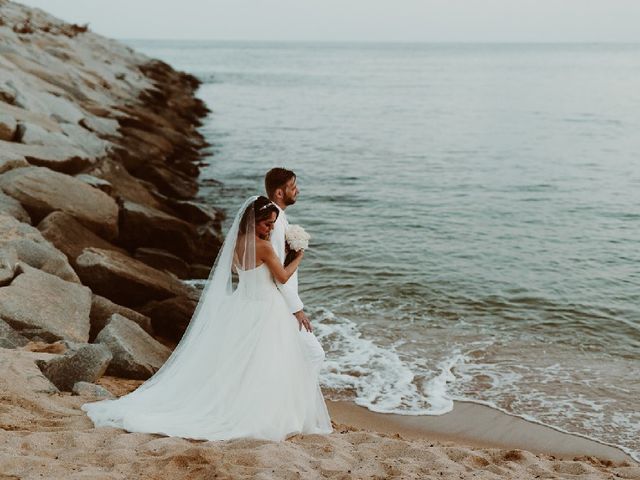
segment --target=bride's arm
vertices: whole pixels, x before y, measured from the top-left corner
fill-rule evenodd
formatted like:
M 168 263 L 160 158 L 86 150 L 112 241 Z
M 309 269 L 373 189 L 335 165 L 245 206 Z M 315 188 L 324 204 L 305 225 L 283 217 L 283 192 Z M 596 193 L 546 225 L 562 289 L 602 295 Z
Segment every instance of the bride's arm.
M 257 247 L 257 254 L 264 263 L 266 263 L 276 281 L 282 284 L 286 283 L 299 266 L 304 254 L 302 250 L 299 251 L 293 261 L 284 267 L 275 252 L 270 242 L 266 241 L 260 243 Z

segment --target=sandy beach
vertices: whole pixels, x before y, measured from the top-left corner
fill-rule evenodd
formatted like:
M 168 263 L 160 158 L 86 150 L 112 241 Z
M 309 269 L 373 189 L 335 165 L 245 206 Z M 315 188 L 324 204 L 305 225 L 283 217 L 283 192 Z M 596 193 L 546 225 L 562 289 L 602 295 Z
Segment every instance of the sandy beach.
M 42 349 L 52 351 L 51 345 L 31 343 L 18 350 L 0 349 L 2 401 L 0 419 L 0 479 L 133 479 L 196 479 L 275 478 L 308 479 L 320 478 L 359 479 L 409 478 L 481 479 L 578 478 L 583 479 L 640 478 L 640 466 L 618 450 L 505 415 L 482 406 L 459 404 L 451 414 L 431 418 L 375 414 L 348 402 L 329 402 L 335 431 L 328 436 L 298 435 L 280 443 L 254 440 L 218 442 L 193 440 L 150 434 L 129 433 L 115 428 L 94 428 L 91 421 L 80 409 L 82 403 L 94 400 L 91 396 L 56 391 L 34 363 L 35 359 L 48 359 L 58 354 L 28 351 Z M 118 396 L 137 388 L 143 381 L 104 376 L 97 382 Z

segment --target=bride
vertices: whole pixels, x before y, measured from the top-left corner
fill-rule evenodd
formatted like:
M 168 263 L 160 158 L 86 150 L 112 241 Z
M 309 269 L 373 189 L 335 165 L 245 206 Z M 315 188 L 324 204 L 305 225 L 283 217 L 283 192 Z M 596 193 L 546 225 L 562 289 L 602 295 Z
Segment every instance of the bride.
M 222 440 L 246 437 L 279 441 L 298 433 L 328 434 L 332 429 L 326 406 L 319 387 L 316 370 L 309 364 L 298 331 L 298 324 L 291 314 L 274 280 L 284 283 L 298 267 L 303 256 L 302 250 L 286 268 L 280 263 L 268 239 L 280 210 L 268 199 L 262 196 L 249 198 L 240 209 L 228 233 L 187 330 L 169 358 L 159 370 L 136 390 L 118 399 L 86 403 L 81 406 L 96 426 L 113 426 L 132 432 L 156 433 L 193 439 Z

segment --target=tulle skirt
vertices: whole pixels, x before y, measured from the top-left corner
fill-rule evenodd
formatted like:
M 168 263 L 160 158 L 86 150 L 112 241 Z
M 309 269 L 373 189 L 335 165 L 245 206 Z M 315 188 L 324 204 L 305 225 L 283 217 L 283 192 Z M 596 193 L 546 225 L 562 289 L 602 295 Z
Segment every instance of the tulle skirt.
M 155 433 L 194 439 L 223 440 L 238 438 L 254 438 L 280 441 L 296 433 L 330 433 L 332 428 L 315 369 L 308 361 L 295 318 L 289 312 L 280 292 L 274 286 L 258 298 L 248 298 L 239 288 L 218 311 L 225 321 L 216 321 L 217 331 L 205 327 L 198 335 L 198 342 L 173 353 L 171 368 L 157 377 L 149 380 L 135 391 L 118 399 L 86 403 L 81 406 L 96 426 L 118 427 L 131 432 Z

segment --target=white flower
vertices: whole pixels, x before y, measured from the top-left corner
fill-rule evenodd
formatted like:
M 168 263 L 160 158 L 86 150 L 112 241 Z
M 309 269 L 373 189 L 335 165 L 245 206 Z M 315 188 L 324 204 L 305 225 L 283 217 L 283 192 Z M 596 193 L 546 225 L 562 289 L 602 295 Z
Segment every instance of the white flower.
M 301 226 L 297 225 L 289 225 L 285 233 L 285 239 L 290 249 L 294 251 L 304 250 L 308 249 L 309 241 L 311 237 Z

